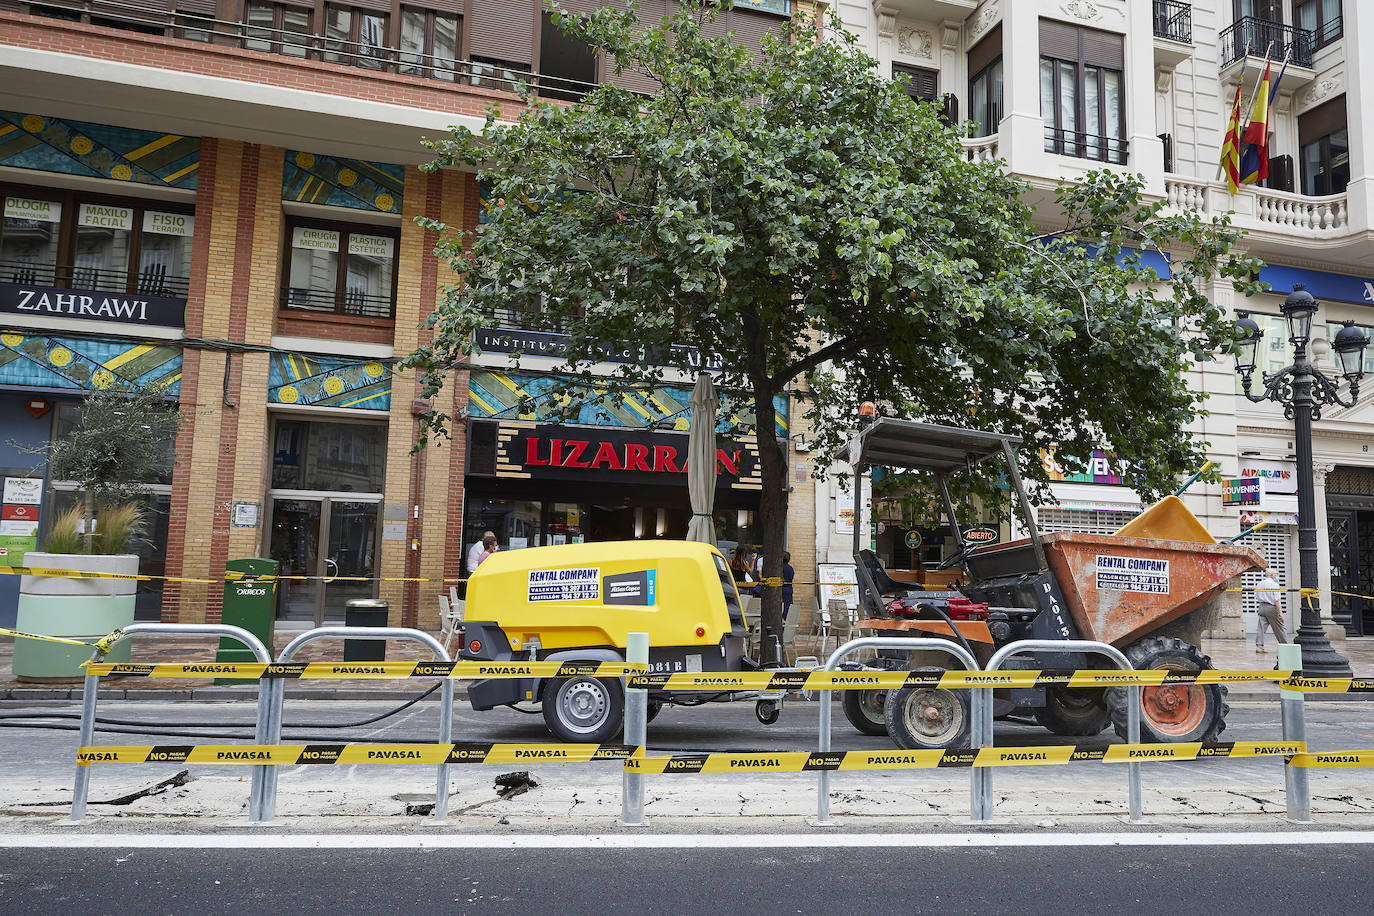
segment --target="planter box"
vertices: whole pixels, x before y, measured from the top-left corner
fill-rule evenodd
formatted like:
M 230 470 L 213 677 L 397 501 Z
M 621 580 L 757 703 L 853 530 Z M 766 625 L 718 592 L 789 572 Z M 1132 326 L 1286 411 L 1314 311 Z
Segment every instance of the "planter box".
M 89 579 L 24 575 L 21 583 L 16 628 L 22 631 L 94 642 L 114 630 L 133 623 L 137 581 L 130 579 Z M 25 639 L 16 639 L 13 660 L 13 673 L 20 681 L 39 682 L 69 681 L 82 678 L 84 673 L 80 665 L 90 657 L 91 651 L 80 647 Z M 63 569 L 131 575 L 137 574 L 139 561 L 136 555 L 70 555 L 30 552 L 25 556 L 25 565 L 31 568 Z M 130 655 L 127 643 L 109 656 L 110 661 L 127 661 Z

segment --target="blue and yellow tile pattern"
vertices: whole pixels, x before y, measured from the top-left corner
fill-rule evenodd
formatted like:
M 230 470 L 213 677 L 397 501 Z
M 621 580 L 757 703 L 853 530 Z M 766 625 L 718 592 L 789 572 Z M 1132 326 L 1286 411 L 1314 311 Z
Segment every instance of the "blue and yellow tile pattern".
M 630 394 L 600 398 L 606 390 L 571 384 L 571 391 L 559 393 L 560 382 L 556 377 L 507 373 L 479 368 L 471 373 L 469 392 L 469 415 L 474 418 L 494 418 L 512 420 L 572 422 L 585 425 L 648 428 L 665 424 L 675 431 L 690 431 L 690 388 L 667 386 L 639 389 Z M 716 422 L 717 433 L 753 434 L 756 421 L 751 399 L 736 398 L 722 392 Z M 776 421 L 774 435 L 786 437 L 788 404 L 785 396 L 775 398 Z M 578 405 L 574 418 L 569 419 L 563 407 L 574 403 Z
M 272 354 L 269 366 L 269 401 L 273 403 L 336 407 L 386 411 L 390 409 L 392 368 L 383 362 L 313 357 L 301 354 L 277 352 Z
M 43 171 L 104 178 L 147 185 L 193 189 L 197 186 L 200 151 L 200 138 L 102 125 L 34 114 L 0 111 L 0 165 Z
M 182 369 L 182 348 L 175 345 L 133 341 L 111 338 L 72 338 L 38 334 L 19 330 L 2 330 L 0 334 L 0 385 L 28 388 L 91 390 L 108 388 L 118 380 L 130 384 L 163 388 L 169 397 L 178 396 Z
M 286 151 L 282 196 L 284 200 L 390 213 L 401 213 L 404 184 L 404 166 L 335 157 L 298 151 Z

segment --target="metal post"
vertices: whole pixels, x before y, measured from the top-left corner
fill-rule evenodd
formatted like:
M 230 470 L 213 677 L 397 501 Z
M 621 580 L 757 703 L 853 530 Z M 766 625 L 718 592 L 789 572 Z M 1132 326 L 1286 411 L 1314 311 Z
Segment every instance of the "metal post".
M 1298 488 L 1298 513 L 1300 572 L 1300 623 L 1293 641 L 1303 647 L 1304 675 L 1310 677 L 1352 677 L 1350 662 L 1332 647 L 1323 628 L 1317 589 L 1320 585 L 1318 574 L 1318 543 L 1315 518 L 1315 492 L 1311 426 L 1314 402 L 1312 392 L 1314 369 L 1306 358 L 1305 347 L 1298 346 L 1294 365 L 1297 370 L 1292 382 Z
M 943 639 L 929 638 L 877 637 L 862 637 L 839 646 L 819 671 L 835 671 L 843 658 L 860 650 L 893 648 L 911 651 L 926 650 L 941 651 L 955 656 L 969 670 L 977 670 L 977 660 L 961 646 Z M 820 690 L 822 697 L 819 703 L 818 738 L 818 752 L 825 753 L 831 749 L 832 713 L 831 701 L 834 690 Z M 820 770 L 818 774 L 818 817 L 812 826 L 830 826 L 829 796 L 832 774 L 827 770 Z
M 625 719 L 624 738 L 625 744 L 633 748 L 641 748 L 647 745 L 647 713 L 648 699 L 646 690 L 626 687 L 625 692 Z M 642 826 L 644 822 L 644 773 L 625 769 L 622 775 L 622 826 Z M 648 633 L 628 633 L 627 637 L 626 660 L 629 664 L 648 664 Z
M 87 673 L 84 680 L 82 714 L 79 737 L 79 747 L 89 746 L 93 740 L 99 676 Z M 77 763 L 72 805 L 69 823 L 83 823 L 88 795 L 90 772 L 90 766 Z
M 268 650 L 254 634 L 236 626 L 220 624 L 184 624 L 136 623 L 120 628 L 117 637 L 108 644 L 95 650 L 89 661 L 98 662 L 123 641 L 141 634 L 177 635 L 215 635 L 235 639 L 248 648 L 259 662 L 266 663 L 271 660 Z M 81 747 L 88 746 L 93 739 L 99 680 L 98 676 L 88 673 L 84 680 L 82 721 L 79 737 Z M 68 823 L 83 822 L 89 786 L 89 767 L 78 764 L 73 789 L 73 808 Z M 250 810 L 259 793 L 266 774 L 273 767 L 263 765 L 254 767 L 250 789 Z M 261 742 L 265 718 L 261 680 L 258 684 L 258 708 L 256 740 Z
M 1011 656 L 1025 652 L 1092 652 L 1109 658 L 1122 670 L 1134 670 L 1126 656 L 1114 647 L 1098 641 L 1029 639 L 1009 643 L 995 653 L 984 668 L 988 671 L 996 671 Z M 973 820 L 978 823 L 991 822 L 993 807 L 991 767 L 975 768 L 981 775 L 975 774 L 975 793 L 973 801 Z M 1127 732 L 1130 743 L 1139 743 L 1140 734 L 1139 687 L 1130 687 L 1128 691 Z M 1138 763 L 1128 763 L 1128 789 L 1131 821 L 1137 821 L 1141 817 L 1140 794 L 1140 771 Z M 990 688 L 976 688 L 984 697 L 984 714 L 974 721 L 982 728 L 983 746 L 992 747 L 994 743 Z M 980 705 L 975 701 L 975 709 Z
M 1312 822 L 1309 777 L 1307 768 L 1285 765 L 1285 794 L 1288 820 L 1305 824 Z M 1305 720 L 1305 693 L 1281 688 L 1280 697 L 1283 741 L 1306 741 Z M 1303 666 L 1301 645 L 1279 643 L 1278 648 L 1278 667 L 1282 670 L 1301 671 Z
M 283 678 L 267 678 L 262 681 L 267 699 L 265 744 L 279 744 L 283 725 L 284 691 L 285 683 Z M 396 639 L 420 642 L 431 649 L 438 661 L 451 661 L 443 645 L 430 634 L 420 630 L 409 628 L 384 627 L 367 629 L 367 639 Z M 278 663 L 287 663 L 306 644 L 323 638 L 357 638 L 359 629 L 335 625 L 316 628 L 302 633 L 285 646 L 278 657 Z M 279 767 L 265 767 L 260 809 L 255 817 L 250 811 L 250 819 L 263 824 L 274 817 Z M 451 743 L 453 691 L 453 680 L 447 677 L 441 689 L 441 704 L 439 728 L 441 742 Z M 441 821 L 446 817 L 449 789 L 447 763 L 437 766 L 435 819 Z

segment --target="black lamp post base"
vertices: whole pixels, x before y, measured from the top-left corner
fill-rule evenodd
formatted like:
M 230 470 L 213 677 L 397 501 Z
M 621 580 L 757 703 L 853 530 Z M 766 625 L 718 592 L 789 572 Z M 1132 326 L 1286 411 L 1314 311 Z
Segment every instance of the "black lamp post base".
M 1319 678 L 1346 678 L 1354 676 L 1348 659 L 1336 652 L 1332 646 L 1323 629 L 1317 627 L 1301 626 L 1297 632 L 1295 642 L 1302 647 L 1302 675 L 1306 677 Z

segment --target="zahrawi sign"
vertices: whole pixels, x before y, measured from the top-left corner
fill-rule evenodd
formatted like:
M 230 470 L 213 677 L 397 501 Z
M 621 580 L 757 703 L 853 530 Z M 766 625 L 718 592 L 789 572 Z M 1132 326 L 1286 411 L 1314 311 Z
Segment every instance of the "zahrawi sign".
M 496 474 L 520 472 L 542 479 L 671 483 L 688 469 L 688 434 L 635 432 L 572 426 L 542 425 L 532 428 L 503 427 Z M 732 486 L 747 479 L 757 479 L 757 455 L 753 442 L 745 443 L 727 443 L 716 451 L 717 486 Z

